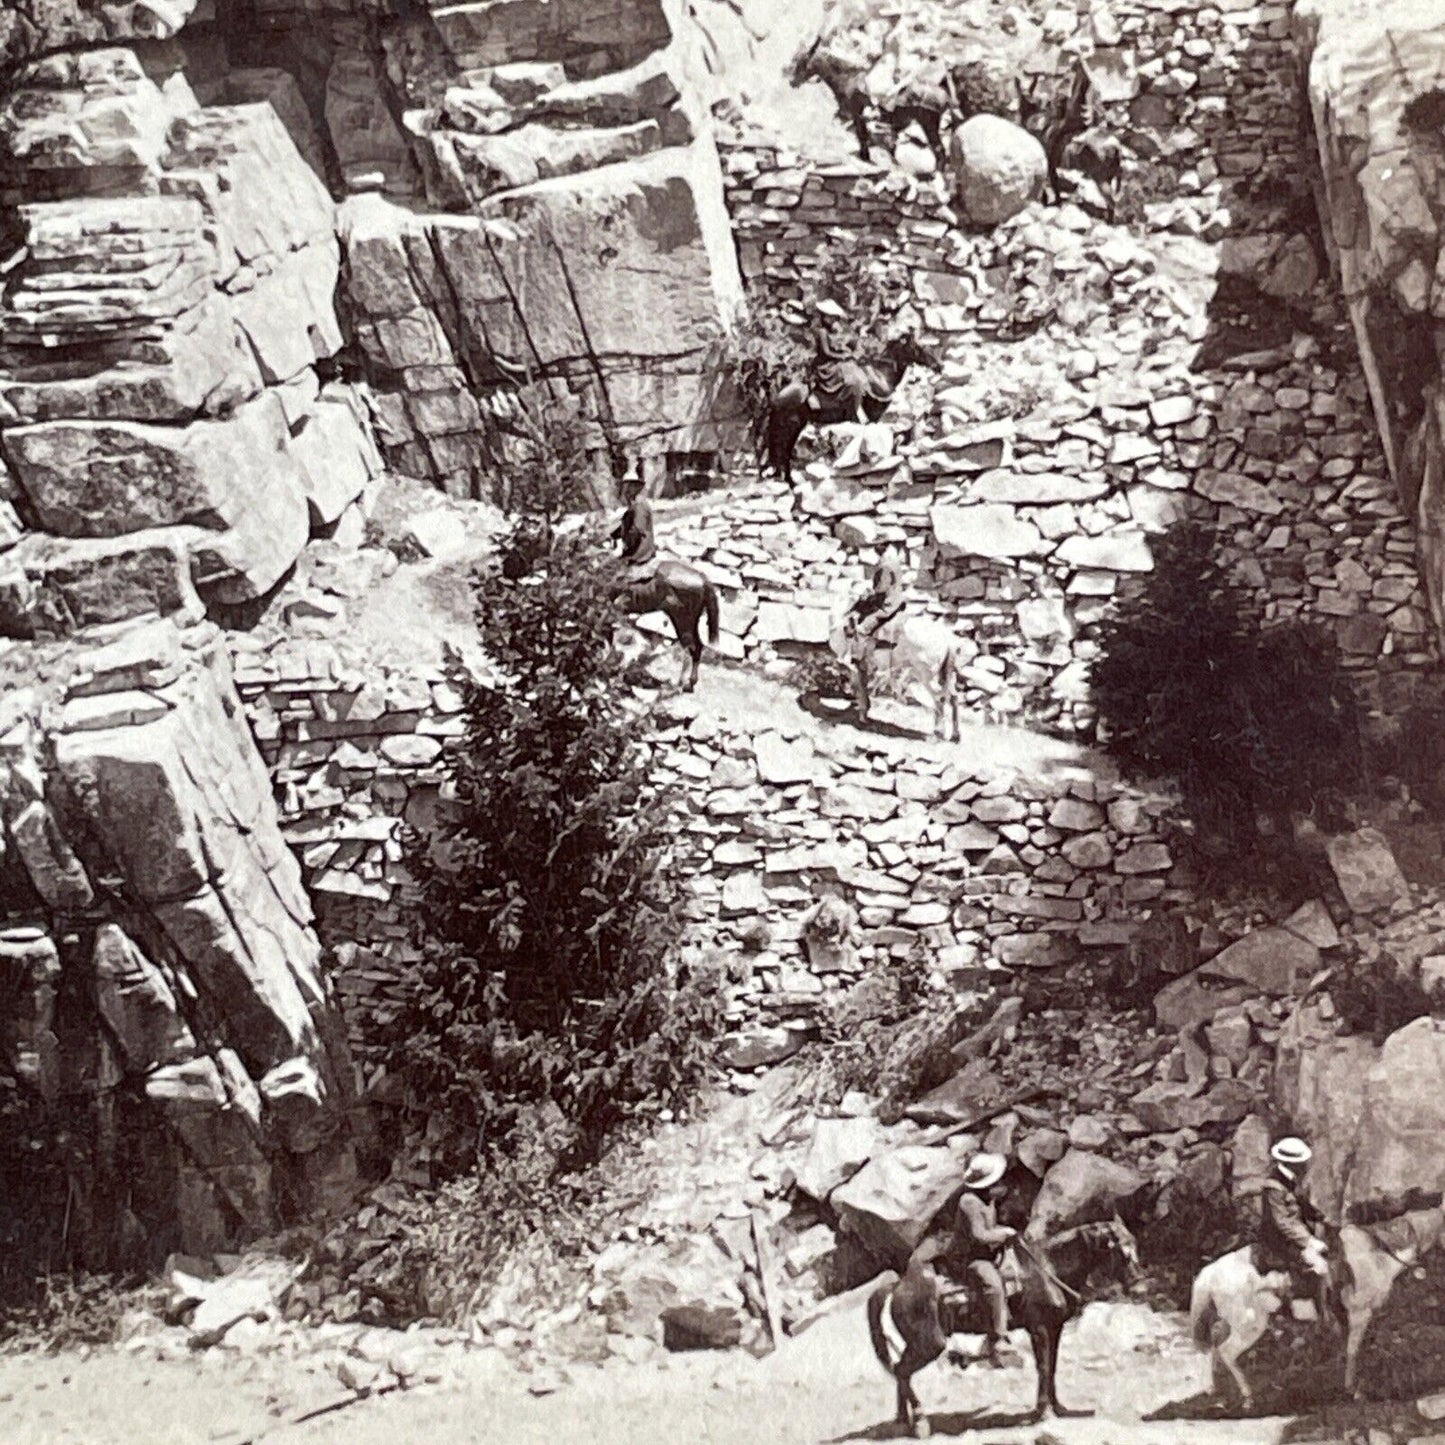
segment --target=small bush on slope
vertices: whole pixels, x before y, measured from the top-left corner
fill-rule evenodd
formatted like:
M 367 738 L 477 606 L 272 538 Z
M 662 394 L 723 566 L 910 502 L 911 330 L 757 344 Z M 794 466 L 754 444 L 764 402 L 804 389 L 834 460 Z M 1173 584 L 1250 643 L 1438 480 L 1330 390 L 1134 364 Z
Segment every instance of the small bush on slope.
M 1207 530 L 1191 524 L 1173 530 L 1155 548 L 1155 568 L 1139 595 L 1122 603 L 1101 628 L 1099 656 L 1090 676 L 1102 743 L 1131 777 L 1173 776 L 1180 786 L 1183 807 L 1203 852 L 1230 869 L 1249 870 L 1271 825 L 1276 836 L 1289 834 L 1284 824 L 1291 809 L 1309 810 L 1322 793 L 1354 783 L 1360 766 L 1359 708 L 1332 641 L 1321 632 L 1294 623 L 1264 630 L 1250 610 L 1248 597 L 1223 571 Z
M 675 1103 L 698 1074 L 721 1013 L 716 988 L 677 965 L 677 887 L 668 869 L 664 808 L 650 786 L 648 754 L 635 741 L 639 721 L 623 702 L 614 634 L 614 566 L 597 548 L 576 539 L 560 541 L 531 578 L 514 584 L 492 569 L 477 578 L 477 616 L 483 644 L 506 681 L 496 686 L 476 679 L 454 659 L 450 677 L 462 696 L 466 736 L 449 758 L 437 824 L 429 836 L 412 839 L 411 863 L 420 885 L 423 956 L 406 980 L 407 1003 L 374 1040 L 391 1073 L 400 1075 L 415 1109 L 431 1118 L 432 1168 L 454 1173 L 510 1144 L 515 1130 L 544 1118 L 559 1162 L 589 1158 L 619 1119 Z

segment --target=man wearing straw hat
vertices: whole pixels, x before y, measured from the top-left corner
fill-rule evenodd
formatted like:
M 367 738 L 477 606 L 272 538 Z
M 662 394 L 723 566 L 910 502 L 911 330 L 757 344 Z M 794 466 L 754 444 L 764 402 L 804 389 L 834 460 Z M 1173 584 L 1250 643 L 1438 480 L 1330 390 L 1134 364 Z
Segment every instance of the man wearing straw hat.
M 1279 1140 L 1270 1151 L 1274 1169 L 1262 1186 L 1260 1223 L 1254 1249 L 1254 1264 L 1262 1272 L 1287 1271 L 1299 1294 L 1308 1297 L 1318 1294 L 1328 1274 L 1327 1245 L 1309 1228 L 1322 1218 L 1303 1196 L 1304 1176 L 1313 1152 L 1301 1138 L 1289 1137 Z
M 967 1261 L 965 1274 L 978 1288 L 986 1302 L 990 1321 L 988 1337 L 988 1358 L 995 1366 L 1003 1363 L 1000 1352 L 1007 1342 L 1009 1323 L 1007 1297 L 999 1265 L 1004 1248 L 1016 1237 L 1016 1230 L 998 1224 L 995 1201 L 997 1186 L 1006 1169 L 1006 1160 L 1002 1155 L 983 1152 L 972 1157 L 965 1171 L 962 1194 L 957 1207 L 957 1243 L 960 1254 Z

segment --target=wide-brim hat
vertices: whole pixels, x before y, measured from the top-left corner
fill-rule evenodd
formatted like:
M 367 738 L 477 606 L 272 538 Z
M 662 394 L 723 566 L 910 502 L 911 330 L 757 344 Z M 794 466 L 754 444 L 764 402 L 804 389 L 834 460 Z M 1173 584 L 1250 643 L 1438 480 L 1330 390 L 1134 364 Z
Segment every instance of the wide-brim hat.
M 1309 1162 L 1312 1157 L 1312 1150 L 1304 1141 L 1296 1137 L 1288 1137 L 1278 1141 L 1271 1149 L 1271 1158 L 1277 1163 L 1290 1167 L 1299 1167 Z
M 1003 1175 L 1007 1167 L 1007 1161 L 1002 1155 L 984 1152 L 975 1155 L 969 1162 L 966 1168 L 963 1180 L 964 1187 L 971 1189 L 984 1189 L 997 1182 Z

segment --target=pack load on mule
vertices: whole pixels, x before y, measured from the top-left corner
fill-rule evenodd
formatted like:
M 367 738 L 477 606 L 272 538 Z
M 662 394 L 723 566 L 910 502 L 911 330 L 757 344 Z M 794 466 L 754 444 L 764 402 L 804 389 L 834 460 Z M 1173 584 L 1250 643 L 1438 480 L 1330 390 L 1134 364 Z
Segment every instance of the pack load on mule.
M 1038 1379 L 1034 1417 L 1088 1413 L 1067 1410 L 1058 1399 L 1056 1383 L 1059 1343 L 1065 1325 L 1082 1308 L 1084 1288 L 1093 1273 L 1102 1270 L 1129 1284 L 1139 1276 L 1139 1256 L 1133 1237 L 1119 1218 L 1079 1225 L 1047 1239 L 1031 1240 L 997 1223 L 995 1196 L 1007 1164 L 999 1155 L 981 1154 L 970 1162 L 953 1216 L 915 1248 L 901 1277 L 892 1271 L 882 1276 L 867 1304 L 868 1329 L 876 1357 L 896 1382 L 898 1423 L 921 1438 L 930 1432 L 912 1384 L 912 1377 L 941 1356 L 954 1333 L 982 1334 L 989 1338 L 988 1358 L 997 1364 L 1010 1319 L 1029 1334 Z M 954 1363 L 969 1363 L 969 1356 L 951 1351 Z
M 1445 1234 L 1445 1214 L 1439 1193 L 1414 1202 L 1389 1217 L 1372 1223 L 1346 1222 L 1336 1229 L 1310 1203 L 1304 1190 L 1312 1149 L 1300 1138 L 1280 1139 L 1271 1149 L 1272 1169 L 1262 1188 L 1255 1237 L 1249 1244 L 1213 1261 L 1200 1271 L 1191 1289 L 1191 1326 L 1196 1347 L 1210 1353 L 1212 1390 L 1223 1396 L 1231 1385 L 1242 1408 L 1252 1408 L 1256 1398 L 1244 1357 L 1265 1337 L 1275 1318 L 1301 1310 L 1314 1318 L 1317 1344 L 1333 1349 L 1344 1336 L 1344 1387 L 1350 1394 L 1359 1394 L 1359 1355 L 1369 1326 L 1388 1300 L 1399 1275 L 1414 1268 Z
M 878 354 L 870 357 L 850 354 L 845 345 L 825 335 L 814 338 L 818 353 L 804 376 L 785 382 L 771 397 L 762 436 L 762 458 L 772 473 L 792 488 L 792 461 L 798 440 L 809 425 L 831 425 L 844 422 L 873 423 L 882 417 L 909 367 L 916 364 L 938 371 L 940 360 L 919 342 L 907 325 L 912 313 L 902 312 L 894 320 L 895 334 L 886 341 Z

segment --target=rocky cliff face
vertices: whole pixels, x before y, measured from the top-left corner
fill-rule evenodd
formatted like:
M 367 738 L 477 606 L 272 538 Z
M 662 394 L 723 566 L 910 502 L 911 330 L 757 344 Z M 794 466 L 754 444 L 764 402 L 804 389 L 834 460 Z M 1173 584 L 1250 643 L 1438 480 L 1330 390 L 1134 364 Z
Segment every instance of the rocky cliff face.
M 517 390 L 575 397 L 603 440 L 649 458 L 716 448 L 728 418 L 715 393 L 708 351 L 742 297 L 717 156 L 701 107 L 679 90 L 667 21 L 656 4 L 570 3 L 442 6 L 378 32 L 387 75 L 404 107 L 403 125 L 422 180 L 408 191 L 389 179 L 386 200 L 368 193 L 343 205 L 348 293 L 366 371 L 380 393 L 381 439 L 393 466 L 435 480 L 457 495 L 487 495 L 491 437 L 485 418 Z M 351 168 L 353 190 L 375 182 Z
M 343 346 L 334 303 L 340 260 L 331 199 L 270 104 L 201 106 L 186 77 L 179 48 L 114 48 L 57 54 L 24 69 L 0 110 L 7 156 L 0 194 L 18 241 L 0 301 L 0 450 L 7 464 L 3 518 L 12 544 L 5 557 L 0 626 L 10 637 L 51 637 L 149 612 L 195 617 L 203 604 L 242 604 L 264 595 L 290 568 L 312 531 L 333 527 L 380 468 L 362 407 L 349 386 L 323 381 L 318 369 Z
M 1307 64 L 1308 93 L 1322 169 L 1321 212 L 1345 293 L 1387 457 L 1405 506 L 1416 523 L 1421 564 L 1437 629 L 1445 624 L 1445 465 L 1440 357 L 1445 338 L 1445 303 L 1439 229 L 1445 171 L 1445 93 L 1439 86 L 1445 70 L 1445 36 L 1430 9 L 1397 2 L 1368 6 L 1353 0 L 1307 0 L 1295 9 L 1294 28 Z
M 269 780 L 241 712 L 222 639 L 213 626 L 181 629 L 162 619 L 64 648 L 12 648 L 3 661 L 9 675 L 22 666 L 30 684 L 9 688 L 0 718 L 0 808 L 5 823 L 0 883 L 0 974 L 10 1007 L 0 1034 L 0 1067 L 30 1097 L 71 1121 L 62 1155 L 72 1215 L 68 1245 L 91 1264 L 154 1259 L 170 1249 L 215 1250 L 272 1228 L 284 1212 L 336 1203 L 355 1179 L 355 1162 L 346 1110 L 352 1091 L 351 1069 L 337 1028 L 299 868 L 276 826 Z M 13 1181 L 8 1204 L 15 1210 L 31 1181 Z
M 716 153 L 669 71 L 670 26 L 653 0 L 419 5 L 390 0 L 40 0 L 0 16 L 0 650 L 9 691 L 0 720 L 0 965 L 8 998 L 0 1033 L 0 1143 L 23 1142 L 27 1108 L 76 1121 L 47 1175 L 73 1200 L 67 1244 L 94 1264 L 174 1249 L 215 1250 L 345 1196 L 354 1176 L 353 1071 L 296 859 L 280 832 L 271 779 L 241 714 L 216 623 L 244 625 L 270 604 L 312 540 L 354 550 L 383 465 L 472 497 L 490 493 L 496 417 L 529 388 L 576 398 L 603 441 L 652 456 L 715 445 L 707 354 L 740 291 Z

